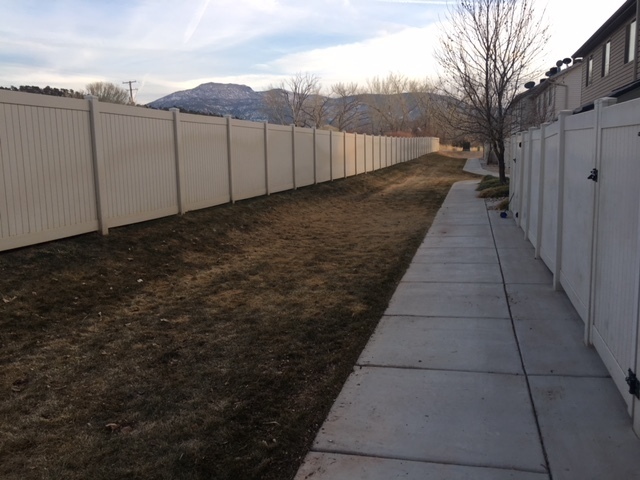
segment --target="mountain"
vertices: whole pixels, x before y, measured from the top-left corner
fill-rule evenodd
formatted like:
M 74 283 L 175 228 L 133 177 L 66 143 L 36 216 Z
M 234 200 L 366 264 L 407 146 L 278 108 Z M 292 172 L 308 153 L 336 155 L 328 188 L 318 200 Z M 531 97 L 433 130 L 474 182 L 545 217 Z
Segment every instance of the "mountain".
M 176 92 L 149 103 L 148 107 L 159 109 L 179 108 L 186 111 L 216 115 L 230 115 L 237 118 L 254 121 L 267 121 L 267 116 L 264 112 L 263 100 L 264 92 L 256 92 L 246 85 L 230 84 L 224 84 L 211 82 L 200 85 L 192 89 Z
M 357 97 L 330 98 L 325 105 L 325 119 L 329 125 L 340 128 L 339 118 L 340 112 L 352 119 L 347 123 L 342 122 L 342 128 L 363 133 L 373 133 L 401 131 L 410 131 L 415 127 L 420 127 L 421 118 L 424 118 L 424 108 L 420 108 L 417 93 L 403 93 L 401 94 L 362 94 Z M 274 113 L 271 108 L 271 119 L 265 102 L 266 96 L 273 91 L 257 92 L 245 85 L 216 83 L 212 82 L 200 85 L 190 90 L 178 91 L 147 104 L 151 108 L 161 109 L 178 108 L 186 112 L 223 116 L 230 115 L 235 118 L 259 122 L 266 121 L 280 124 L 283 114 L 286 120 L 281 123 L 292 122 L 291 111 Z M 354 104 L 349 113 L 345 112 L 344 104 Z M 318 105 L 323 104 L 325 98 L 321 97 Z M 430 94 L 431 99 L 437 99 L 437 95 Z M 401 117 L 403 122 L 398 121 Z

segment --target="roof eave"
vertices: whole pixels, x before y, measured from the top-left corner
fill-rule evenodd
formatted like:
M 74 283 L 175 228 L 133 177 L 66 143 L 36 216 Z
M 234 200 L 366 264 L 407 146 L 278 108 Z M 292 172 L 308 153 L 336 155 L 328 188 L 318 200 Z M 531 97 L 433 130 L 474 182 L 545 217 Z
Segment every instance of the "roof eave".
M 574 58 L 584 57 L 595 49 L 603 42 L 616 30 L 627 21 L 630 16 L 635 13 L 637 2 L 637 0 L 627 0 L 595 33 L 571 56 Z

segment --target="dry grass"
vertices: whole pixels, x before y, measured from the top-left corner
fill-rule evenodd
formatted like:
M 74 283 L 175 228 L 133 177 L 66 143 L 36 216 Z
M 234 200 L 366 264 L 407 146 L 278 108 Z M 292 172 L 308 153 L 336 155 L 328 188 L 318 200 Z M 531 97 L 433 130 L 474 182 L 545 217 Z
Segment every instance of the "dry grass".
M 499 178 L 489 175 L 483 177 L 476 190 L 479 191 L 478 197 L 496 199 L 507 197 L 509 196 L 509 177 L 504 185 Z
M 379 318 L 452 183 L 470 177 L 462 172 L 463 160 L 431 155 L 381 171 L 317 186 L 113 230 L 109 236 L 88 235 L 0 254 L 0 479 L 291 479 Z

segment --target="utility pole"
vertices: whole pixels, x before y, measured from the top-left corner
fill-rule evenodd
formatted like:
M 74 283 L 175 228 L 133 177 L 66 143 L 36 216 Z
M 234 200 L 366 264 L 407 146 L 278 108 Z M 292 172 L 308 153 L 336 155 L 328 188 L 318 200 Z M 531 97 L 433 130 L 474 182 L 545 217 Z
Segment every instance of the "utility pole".
M 137 80 L 132 80 L 134 81 L 125 81 L 121 83 L 126 84 L 130 85 L 129 86 L 130 94 L 130 101 L 132 105 L 134 103 L 133 94 L 133 90 L 132 85 L 133 83 L 137 83 Z M 135 89 L 136 91 L 138 90 L 136 89 Z

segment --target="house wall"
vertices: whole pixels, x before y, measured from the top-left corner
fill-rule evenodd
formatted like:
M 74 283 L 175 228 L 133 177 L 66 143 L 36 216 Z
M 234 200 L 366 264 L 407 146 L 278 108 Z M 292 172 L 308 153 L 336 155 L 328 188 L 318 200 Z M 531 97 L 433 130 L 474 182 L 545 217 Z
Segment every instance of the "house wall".
M 555 105 L 553 118 L 556 118 L 559 112 L 563 110 L 573 110 L 581 106 L 582 68 L 578 65 L 566 70 L 566 73 L 561 73 L 562 77 L 558 79 L 555 89 Z
M 584 105 L 592 102 L 597 99 L 608 95 L 614 90 L 635 81 L 634 70 L 638 68 L 638 55 L 640 52 L 636 51 L 636 60 L 626 64 L 624 63 L 626 32 L 626 27 L 635 19 L 635 15 L 627 20 L 621 28 L 618 29 L 604 41 L 584 57 L 582 72 L 582 96 L 581 103 Z M 601 76 L 603 57 L 603 45 L 609 40 L 611 40 L 611 47 L 610 70 L 609 74 L 604 77 Z M 587 85 L 587 73 L 588 61 L 590 57 L 593 57 L 593 78 L 589 85 Z M 640 49 L 637 35 L 636 42 L 636 50 Z
M 438 138 L 389 138 L 267 124 L 101 103 L 96 100 L 79 100 L 0 90 L 0 251 L 95 231 L 106 233 L 111 228 L 348 176 L 388 166 L 439 150 Z

